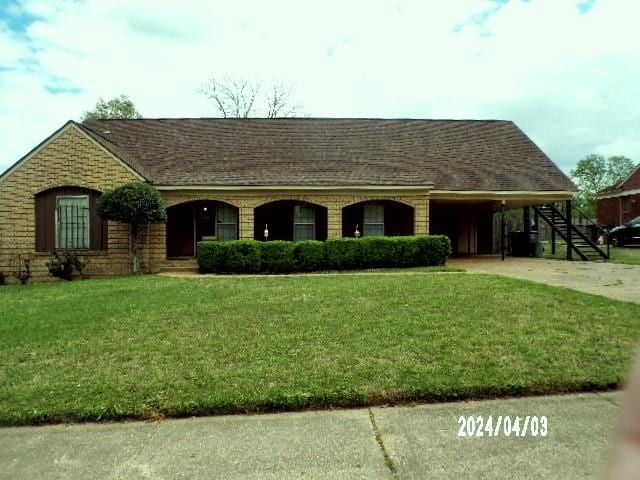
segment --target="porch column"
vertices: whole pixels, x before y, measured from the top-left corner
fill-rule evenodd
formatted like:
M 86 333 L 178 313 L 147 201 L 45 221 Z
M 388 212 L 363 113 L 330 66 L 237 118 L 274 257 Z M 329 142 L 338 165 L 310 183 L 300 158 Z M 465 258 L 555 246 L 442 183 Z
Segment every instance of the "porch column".
M 425 201 L 421 201 L 414 205 L 414 235 L 421 236 L 427 235 L 429 231 L 429 217 L 428 210 L 429 200 L 428 197 Z
M 338 238 L 342 237 L 342 209 L 340 205 L 330 204 L 327 209 L 327 239 Z
M 249 240 L 253 239 L 254 235 L 254 208 L 247 206 L 241 206 L 239 209 L 239 239 L 244 240 Z

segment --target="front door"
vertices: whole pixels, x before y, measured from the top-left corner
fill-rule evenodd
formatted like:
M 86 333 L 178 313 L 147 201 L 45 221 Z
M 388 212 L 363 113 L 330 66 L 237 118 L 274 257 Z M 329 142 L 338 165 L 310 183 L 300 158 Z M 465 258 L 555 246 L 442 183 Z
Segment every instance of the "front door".
M 193 206 L 189 204 L 175 206 L 167 209 L 166 240 L 167 258 L 193 257 L 195 255 L 194 242 L 194 213 Z

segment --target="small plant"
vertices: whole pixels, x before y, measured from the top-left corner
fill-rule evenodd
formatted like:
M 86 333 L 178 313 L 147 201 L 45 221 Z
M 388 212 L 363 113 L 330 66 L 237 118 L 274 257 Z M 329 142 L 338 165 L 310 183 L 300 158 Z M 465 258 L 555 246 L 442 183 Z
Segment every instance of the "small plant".
M 159 191 L 150 185 L 142 182 L 132 182 L 105 193 L 98 199 L 97 211 L 101 218 L 125 223 L 129 225 L 129 254 L 133 272 L 137 274 L 140 270 L 140 263 L 138 253 L 138 246 L 141 229 L 146 225 L 157 222 L 165 222 L 167 218 L 164 201 Z
M 18 255 L 17 260 L 17 269 L 13 272 L 13 276 L 23 285 L 27 284 L 31 276 L 30 262 L 31 260 L 30 256 L 26 255 Z
M 56 250 L 52 254 L 52 259 L 46 264 L 50 274 L 55 277 L 69 281 L 73 280 L 74 272 L 75 271 L 79 273 L 80 277 L 84 278 L 83 272 L 88 261 L 82 259 L 74 253 L 68 252 L 63 252 L 61 256 Z

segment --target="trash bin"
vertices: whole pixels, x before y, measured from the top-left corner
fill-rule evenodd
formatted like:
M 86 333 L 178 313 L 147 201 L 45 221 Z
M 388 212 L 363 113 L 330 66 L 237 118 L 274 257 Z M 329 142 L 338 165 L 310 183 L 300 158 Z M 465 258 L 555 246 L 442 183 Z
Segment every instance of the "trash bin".
M 542 247 L 541 242 L 538 242 L 538 232 L 536 231 L 527 232 L 521 231 L 514 231 L 509 233 L 510 247 L 510 253 L 514 256 L 524 257 L 535 256 L 533 257 L 541 256 L 542 252 Z
M 535 252 L 534 256 L 537 257 L 543 257 L 544 253 L 544 247 L 542 242 L 541 241 L 537 241 L 535 244 Z

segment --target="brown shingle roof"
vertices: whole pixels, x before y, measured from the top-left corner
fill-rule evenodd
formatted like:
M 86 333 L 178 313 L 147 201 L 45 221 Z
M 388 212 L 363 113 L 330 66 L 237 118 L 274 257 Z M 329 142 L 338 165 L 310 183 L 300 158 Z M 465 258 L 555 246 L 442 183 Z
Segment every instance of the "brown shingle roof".
M 403 186 L 430 185 L 439 190 L 564 191 L 576 188 L 547 156 L 513 123 L 508 121 L 342 119 L 297 119 L 177 119 L 89 120 L 80 126 L 91 136 L 153 183 L 163 185 L 306 186 L 355 185 L 394 185 Z

